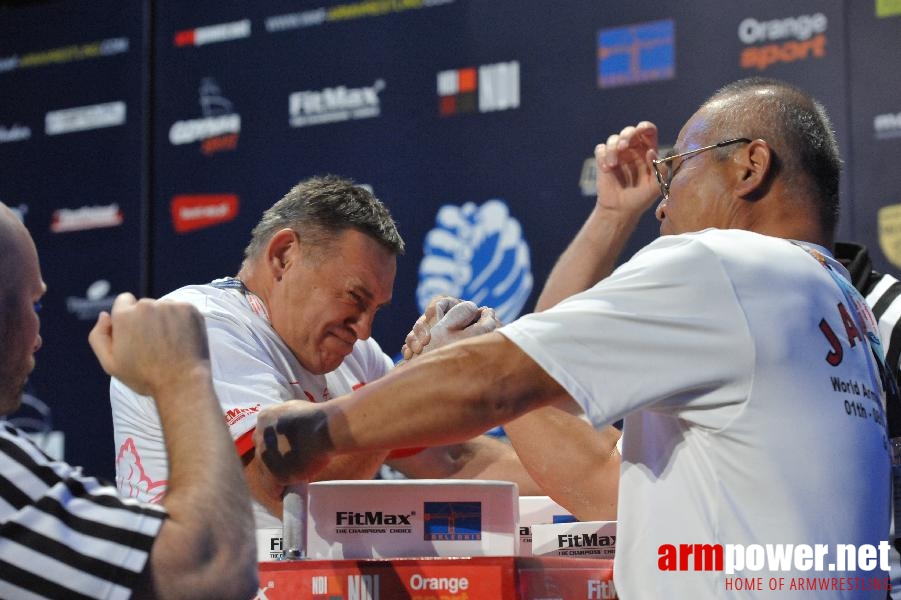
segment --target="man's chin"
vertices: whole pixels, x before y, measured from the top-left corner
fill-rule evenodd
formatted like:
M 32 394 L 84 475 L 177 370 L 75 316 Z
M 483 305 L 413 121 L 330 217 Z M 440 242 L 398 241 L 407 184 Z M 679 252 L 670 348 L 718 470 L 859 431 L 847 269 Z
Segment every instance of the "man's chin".
M 22 391 L 20 390 L 15 393 L 0 392 L 0 416 L 5 416 L 13 413 L 19 409 L 22 404 Z
M 336 370 L 350 353 L 352 349 L 352 347 L 346 352 L 322 352 L 310 361 L 301 360 L 299 356 L 298 359 L 302 366 L 313 375 L 322 375 Z
M 331 354 L 321 359 L 320 372 L 322 374 L 331 372 L 337 369 L 343 362 L 346 357 L 350 352 L 343 354 Z

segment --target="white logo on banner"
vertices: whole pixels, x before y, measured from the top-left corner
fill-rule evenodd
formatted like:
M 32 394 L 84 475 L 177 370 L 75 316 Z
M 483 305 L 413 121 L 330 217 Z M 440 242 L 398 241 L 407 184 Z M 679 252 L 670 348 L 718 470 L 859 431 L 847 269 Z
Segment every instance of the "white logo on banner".
M 93 320 L 97 318 L 101 311 L 110 311 L 115 297 L 111 293 L 111 286 L 108 280 L 103 279 L 93 282 L 87 289 L 85 297 L 66 297 L 67 310 L 81 320 Z
M 302 127 L 321 124 L 377 117 L 381 115 L 379 94 L 385 89 L 385 80 L 379 79 L 370 86 L 351 88 L 344 86 L 331 87 L 316 91 L 299 91 L 289 95 L 289 122 L 292 127 Z
M 99 228 L 114 227 L 121 225 L 124 220 L 124 215 L 117 204 L 95 206 L 87 206 L 76 209 L 59 209 L 53 212 L 50 228 L 54 233 L 61 233 Z
M 31 137 L 32 133 L 30 128 L 22 125 L 15 124 L 10 127 L 7 127 L 0 125 L 0 143 L 7 143 L 27 140 Z
M 126 120 L 126 104 L 120 101 L 112 102 L 53 111 L 46 113 L 45 118 L 45 131 L 47 135 L 55 135 L 109 127 L 123 125 Z
M 170 143 L 174 145 L 182 145 L 230 134 L 239 134 L 241 129 L 241 116 L 234 112 L 232 102 L 223 96 L 217 82 L 213 78 L 207 77 L 202 79 L 198 92 L 203 118 L 178 121 L 171 126 L 169 133 Z
M 901 113 L 887 113 L 874 116 L 873 125 L 876 139 L 887 139 L 901 137 Z
M 479 66 L 479 112 L 485 112 L 517 108 L 520 104 L 520 70 L 518 61 L 488 65 Z
M 802 41 L 807 40 L 817 34 L 826 32 L 828 27 L 828 18 L 822 13 L 762 21 L 750 17 L 742 20 L 738 29 L 738 37 L 746 45 L 785 40 L 793 38 Z
M 436 227 L 429 232 L 425 239 L 424 256 L 420 264 L 417 299 L 420 310 L 424 310 L 429 301 L 436 295 L 445 294 L 493 307 L 502 322 L 508 323 L 518 316 L 531 292 L 533 284 L 530 262 L 530 253 L 518 221 L 510 215 L 507 205 L 501 200 L 492 198 L 479 207 L 470 202 L 462 206 L 446 205 L 440 208 L 436 217 Z
M 25 204 L 21 204 L 16 206 L 7 205 L 13 213 L 18 219 L 18 220 L 24 224 L 25 218 L 28 212 L 28 206 Z

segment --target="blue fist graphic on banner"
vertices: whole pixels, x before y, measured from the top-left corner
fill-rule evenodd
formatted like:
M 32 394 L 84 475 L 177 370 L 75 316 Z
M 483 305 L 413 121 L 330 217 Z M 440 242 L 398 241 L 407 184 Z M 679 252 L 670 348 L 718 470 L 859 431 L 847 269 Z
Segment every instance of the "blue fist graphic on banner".
M 494 308 L 502 323 L 508 323 L 518 316 L 530 294 L 533 284 L 529 249 L 523 237 L 520 223 L 510 215 L 507 205 L 501 200 L 492 198 L 479 207 L 470 201 L 461 207 L 450 205 L 441 206 L 436 217 L 436 227 L 427 234 L 424 245 L 424 256 L 420 264 L 417 299 L 420 310 L 424 310 L 430 300 L 437 295 L 449 295 Z

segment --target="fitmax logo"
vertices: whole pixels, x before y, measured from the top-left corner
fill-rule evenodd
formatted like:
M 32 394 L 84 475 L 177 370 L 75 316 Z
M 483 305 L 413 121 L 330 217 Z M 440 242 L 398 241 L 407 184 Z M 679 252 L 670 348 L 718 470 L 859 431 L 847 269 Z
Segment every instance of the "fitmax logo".
M 338 526 L 347 525 L 411 525 L 410 520 L 411 514 L 386 514 L 380 511 L 372 512 L 360 512 L 340 511 L 336 513 L 336 523 Z
M 293 93 L 289 96 L 289 122 L 292 127 L 299 127 L 375 117 L 381 115 L 381 110 L 379 94 L 386 88 L 384 79 L 378 79 L 371 85 L 352 89 L 342 85 L 323 89 L 318 91 L 301 91 Z
M 590 534 L 562 534 L 557 536 L 558 544 L 558 548 L 583 547 L 602 547 L 615 546 L 616 536 L 601 536 L 596 533 Z

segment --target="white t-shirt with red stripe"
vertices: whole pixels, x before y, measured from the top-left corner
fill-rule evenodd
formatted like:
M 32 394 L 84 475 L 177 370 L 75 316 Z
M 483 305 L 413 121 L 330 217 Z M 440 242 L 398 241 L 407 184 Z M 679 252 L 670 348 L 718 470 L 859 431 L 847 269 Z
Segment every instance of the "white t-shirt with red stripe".
M 392 368 L 393 363 L 372 338 L 356 342 L 352 352 L 335 371 L 322 375 L 313 375 L 303 368 L 269 323 L 264 312 L 254 310 L 251 304 L 254 297 L 237 288 L 221 288 L 210 285 L 194 285 L 181 288 L 167 295 L 163 299 L 191 303 L 204 315 L 209 340 L 214 386 L 238 452 L 242 455 L 252 449 L 252 435 L 256 422 L 256 414 L 262 409 L 288 400 L 303 399 L 320 402 L 349 393 L 363 384 L 379 379 Z M 153 399 L 136 393 L 114 378 L 110 387 L 116 457 L 116 484 L 123 495 L 149 501 L 159 501 L 166 492 L 168 469 L 162 429 Z M 258 527 L 280 527 L 282 523 L 255 502 L 254 509 Z

